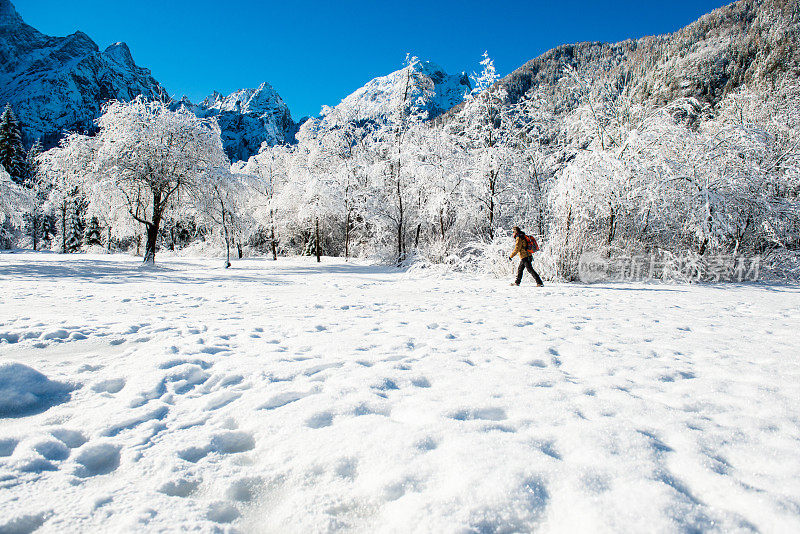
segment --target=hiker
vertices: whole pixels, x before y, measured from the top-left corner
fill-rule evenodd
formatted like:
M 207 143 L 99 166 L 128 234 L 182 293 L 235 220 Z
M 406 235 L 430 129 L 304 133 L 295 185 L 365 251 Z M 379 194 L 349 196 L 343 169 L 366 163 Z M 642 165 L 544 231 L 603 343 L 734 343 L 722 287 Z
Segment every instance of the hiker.
M 532 256 L 534 252 L 538 251 L 538 245 L 532 236 L 528 236 L 516 225 L 513 229 L 513 236 L 516 240 L 514 249 L 508 260 L 512 260 L 515 255 L 519 254 L 520 262 L 517 272 L 516 281 L 510 285 L 518 286 L 520 285 L 525 268 L 533 276 L 538 287 L 542 287 L 543 283 L 537 272 L 533 269 L 532 262 Z

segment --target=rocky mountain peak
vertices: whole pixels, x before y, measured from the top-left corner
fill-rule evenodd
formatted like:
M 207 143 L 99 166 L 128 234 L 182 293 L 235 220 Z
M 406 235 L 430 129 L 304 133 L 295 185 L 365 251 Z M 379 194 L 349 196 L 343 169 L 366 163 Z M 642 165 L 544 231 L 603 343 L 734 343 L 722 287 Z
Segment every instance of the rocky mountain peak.
M 101 113 L 103 104 L 109 100 L 128 101 L 140 95 L 154 99 L 164 98 L 165 92 L 148 70 L 137 67 L 125 43 L 116 43 L 101 53 L 96 43 L 85 33 L 77 31 L 65 37 L 54 37 L 45 35 L 25 23 L 16 11 L 10 0 L 0 0 L 0 102 L 10 103 L 20 121 L 26 145 L 40 138 L 46 147 L 54 145 L 66 131 L 92 131 L 95 127 L 94 121 Z
M 10 0 L 0 0 L 0 26 L 2 26 L 16 22 L 21 23 L 22 21 L 21 17 L 19 16 Z
M 131 53 L 125 42 L 117 42 L 107 47 L 103 54 L 104 56 L 122 66 L 127 67 L 136 67 Z

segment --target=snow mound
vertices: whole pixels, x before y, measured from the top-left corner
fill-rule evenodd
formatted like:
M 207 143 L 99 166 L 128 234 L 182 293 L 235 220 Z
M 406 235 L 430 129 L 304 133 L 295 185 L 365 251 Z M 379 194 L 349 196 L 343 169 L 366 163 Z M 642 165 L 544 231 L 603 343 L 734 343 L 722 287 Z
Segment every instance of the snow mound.
M 83 478 L 99 475 L 107 474 L 117 469 L 120 463 L 120 446 L 112 443 L 100 443 L 83 446 L 77 455 L 76 460 L 79 465 L 76 471 L 76 475 Z
M 0 417 L 19 417 L 42 412 L 53 406 L 68 401 L 70 392 L 73 388 L 68 385 L 51 380 L 41 373 L 20 363 L 14 362 L 0 363 Z

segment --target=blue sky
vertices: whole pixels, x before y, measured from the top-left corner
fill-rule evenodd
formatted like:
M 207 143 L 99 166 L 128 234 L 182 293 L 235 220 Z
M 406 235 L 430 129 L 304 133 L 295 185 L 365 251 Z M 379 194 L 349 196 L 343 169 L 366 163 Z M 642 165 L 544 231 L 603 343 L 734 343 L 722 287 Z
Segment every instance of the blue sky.
M 369 80 L 400 68 L 406 52 L 437 63 L 452 73 L 477 70 L 481 54 L 487 49 L 499 73 L 504 75 L 534 57 L 559 44 L 583 41 L 614 41 L 674 31 L 727 2 L 716 0 L 631 1 L 577 0 L 551 1 L 409 1 L 405 2 L 356 0 L 329 1 L 161 0 L 115 1 L 104 0 L 12 0 L 24 20 L 46 34 L 62 36 L 81 29 L 103 48 L 116 41 L 126 41 L 138 65 L 148 67 L 173 96 L 187 95 L 195 103 L 214 90 L 225 93 L 269 81 L 287 102 L 294 118 L 317 114 L 323 104 L 333 105 Z

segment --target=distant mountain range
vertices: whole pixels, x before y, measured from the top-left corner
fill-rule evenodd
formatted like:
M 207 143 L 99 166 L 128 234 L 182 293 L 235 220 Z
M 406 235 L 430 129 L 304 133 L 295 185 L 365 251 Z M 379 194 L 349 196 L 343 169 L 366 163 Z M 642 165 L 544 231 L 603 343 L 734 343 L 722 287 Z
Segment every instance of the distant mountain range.
M 293 143 L 298 126 L 280 95 L 266 82 L 254 89 L 242 89 L 226 96 L 215 92 L 197 105 L 185 98 L 173 101 L 147 68 L 138 67 L 125 43 L 115 43 L 102 52 L 89 36 L 79 31 L 66 37 L 47 36 L 25 23 L 9 0 L 0 0 L 0 107 L 10 103 L 22 126 L 25 143 L 29 145 L 39 138 L 46 147 L 54 146 L 67 131 L 92 132 L 104 103 L 110 100 L 130 101 L 140 95 L 169 102 L 172 109 L 185 108 L 202 117 L 216 117 L 221 128 L 224 148 L 232 160 L 244 160 L 257 153 L 262 143 L 273 144 Z M 439 115 L 460 101 L 470 87 L 467 75 L 452 76 L 431 63 L 421 63 L 419 68 L 434 92 L 425 97 L 430 118 Z M 391 86 L 399 76 L 399 71 L 372 81 L 345 99 L 341 105 L 358 110 L 371 117 L 382 112 L 390 100 Z
M 296 128 L 287 106 L 273 88 L 266 83 L 256 89 L 245 89 L 224 97 L 215 93 L 196 106 L 185 99 L 173 102 L 166 91 L 151 75 L 149 70 L 136 65 L 125 43 L 115 43 L 102 52 L 89 36 L 79 31 L 66 37 L 52 37 L 43 34 L 24 22 L 9 0 L 0 0 L 0 105 L 11 104 L 21 124 L 26 145 L 40 139 L 46 147 L 54 146 L 67 131 L 92 132 L 95 128 L 94 120 L 101 114 L 103 104 L 110 100 L 130 101 L 138 96 L 170 102 L 173 108 L 186 107 L 201 117 L 216 116 L 222 129 L 225 149 L 232 159 L 244 159 L 257 152 L 263 141 L 271 144 L 291 142 Z
M 741 0 L 716 10 L 673 34 L 630 40 L 614 44 L 592 42 L 559 46 L 516 69 L 500 82 L 506 89 L 508 103 L 512 104 L 523 98 L 547 97 L 566 113 L 578 103 L 562 89 L 565 64 L 596 87 L 628 85 L 637 100 L 674 106 L 676 114 L 690 120 L 744 82 L 787 74 L 800 76 L 800 47 L 798 43 L 799 0 Z M 0 107 L 9 101 L 21 122 L 27 145 L 39 137 L 47 147 L 55 145 L 66 131 L 91 131 L 104 103 L 112 99 L 127 101 L 139 95 L 168 102 L 173 109 L 185 108 L 202 117 L 216 117 L 222 130 L 224 148 L 232 160 L 244 160 L 257 152 L 262 144 L 293 143 L 298 127 L 282 97 L 267 83 L 224 96 L 216 92 L 196 105 L 185 98 L 173 101 L 147 69 L 136 65 L 126 44 L 115 43 L 103 51 L 82 31 L 65 37 L 48 37 L 25 23 L 8 0 L 0 0 Z M 404 68 L 374 79 L 321 114 L 320 121 L 333 120 L 332 110 L 337 110 L 336 120 L 369 120 L 390 112 L 402 88 Z M 458 112 L 465 95 L 471 91 L 470 79 L 464 74 L 450 75 L 434 63 L 423 61 L 413 66 L 426 91 L 417 96 L 429 119 L 444 115 L 444 120 Z

